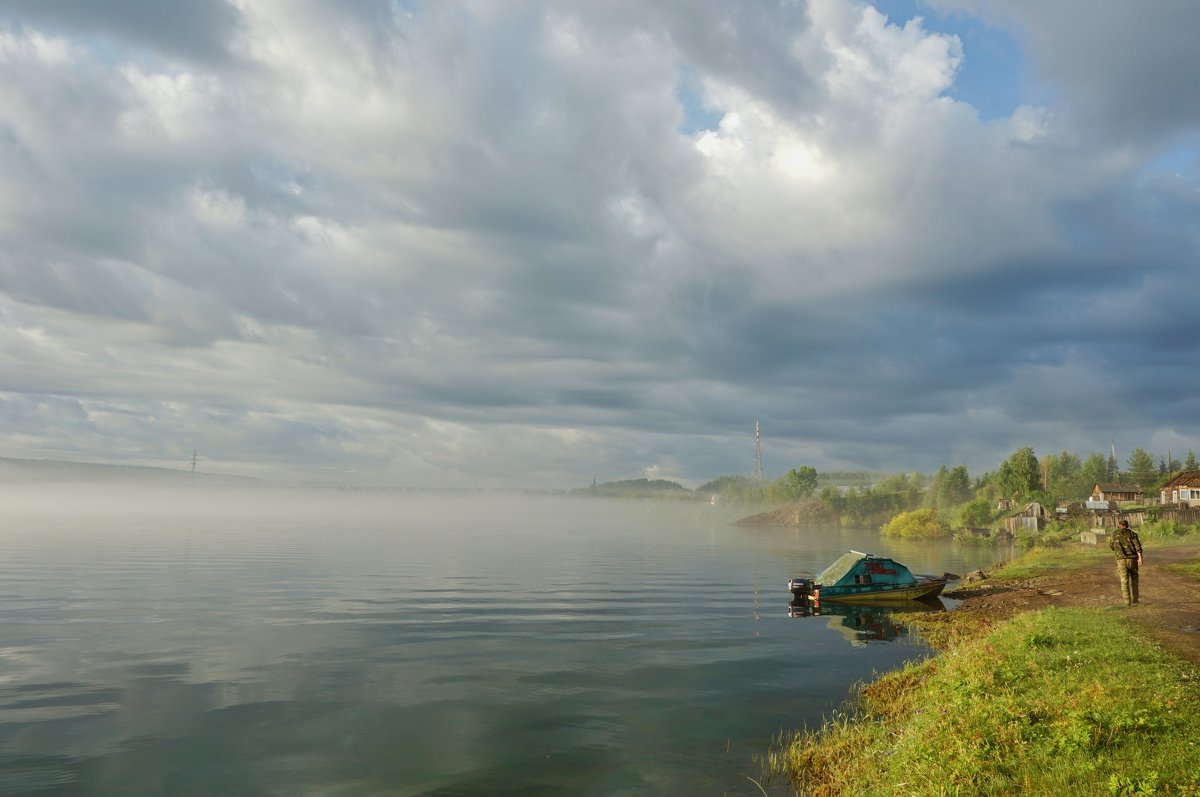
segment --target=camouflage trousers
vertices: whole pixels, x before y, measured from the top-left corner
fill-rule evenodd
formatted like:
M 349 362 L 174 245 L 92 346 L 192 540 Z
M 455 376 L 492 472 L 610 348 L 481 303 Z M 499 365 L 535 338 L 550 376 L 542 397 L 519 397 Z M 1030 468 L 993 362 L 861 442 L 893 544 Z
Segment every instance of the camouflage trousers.
M 1117 572 L 1121 585 L 1122 597 L 1127 605 L 1138 602 L 1138 573 L 1139 567 L 1137 558 L 1117 558 Z

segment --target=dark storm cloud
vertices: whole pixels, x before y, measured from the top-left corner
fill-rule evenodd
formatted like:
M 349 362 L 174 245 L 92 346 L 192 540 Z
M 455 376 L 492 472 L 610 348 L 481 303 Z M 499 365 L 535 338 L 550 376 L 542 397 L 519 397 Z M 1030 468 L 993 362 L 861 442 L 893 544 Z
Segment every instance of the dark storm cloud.
M 1119 134 L 1157 140 L 1194 129 L 1200 122 L 1200 48 L 1195 47 L 1195 32 L 1200 29 L 1200 5 L 1190 0 L 1163 0 L 1139 5 L 1118 0 L 1070 0 L 1048 3 L 1037 0 L 991 3 L 986 0 L 931 0 L 935 7 L 955 7 L 981 11 L 996 23 L 1016 25 L 1033 58 L 1034 65 L 1046 79 L 1062 90 L 1064 105 L 1081 114 L 1081 120 L 1096 135 Z
M 1070 96 L 1090 120 L 1142 136 L 1161 137 L 1200 124 L 1200 49 L 1195 46 L 1195 31 L 1200 30 L 1200 6 L 1188 0 L 1172 0 L 1139 6 L 1120 2 L 1094 3 L 1031 3 L 1018 14 L 1031 20 L 1027 28 L 1036 58 L 1050 76 L 1073 89 Z
M 167 57 L 180 57 L 213 64 L 230 59 L 231 40 L 238 30 L 239 14 L 236 8 L 225 0 L 172 0 L 166 3 L 155 0 L 104 0 L 100 3 L 89 0 L 0 0 L 0 23 L 29 25 L 76 35 L 111 37 L 121 44 L 148 47 Z

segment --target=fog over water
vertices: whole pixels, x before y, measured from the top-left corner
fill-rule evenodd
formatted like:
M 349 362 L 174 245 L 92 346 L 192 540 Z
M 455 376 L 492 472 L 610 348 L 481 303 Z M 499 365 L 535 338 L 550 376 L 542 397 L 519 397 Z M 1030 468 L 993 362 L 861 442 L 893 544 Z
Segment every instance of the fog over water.
M 323 490 L 168 490 L 106 485 L 4 486 L 0 493 L 0 794 L 77 795 L 329 794 L 333 795 L 758 793 L 752 759 L 782 729 L 812 723 L 844 698 L 853 682 L 925 651 L 878 616 L 789 617 L 787 578 L 823 566 L 850 547 L 875 547 L 926 573 L 970 567 L 994 554 L 941 542 L 884 546 L 872 530 L 744 529 L 728 525 L 738 511 L 700 504 L 481 494 L 432 495 Z

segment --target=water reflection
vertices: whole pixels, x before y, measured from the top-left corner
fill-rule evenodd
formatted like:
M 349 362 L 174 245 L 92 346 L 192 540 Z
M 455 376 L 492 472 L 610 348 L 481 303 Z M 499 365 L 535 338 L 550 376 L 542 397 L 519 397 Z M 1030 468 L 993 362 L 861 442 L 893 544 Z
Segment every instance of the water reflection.
M 794 600 L 789 606 L 789 615 L 794 618 L 827 617 L 829 627 L 839 632 L 854 646 L 860 646 L 872 642 L 888 642 L 901 638 L 907 638 L 910 632 L 907 620 L 914 614 L 941 612 L 947 610 L 939 597 L 885 604 L 847 603 L 828 602 L 815 604 L 807 600 Z
M 761 608 L 762 588 L 829 562 L 850 548 L 894 553 L 875 531 L 834 528 L 747 532 L 691 505 L 486 496 L 467 500 L 357 493 L 150 496 L 105 493 L 102 507 L 68 494 L 26 510 L 0 489 L 0 795 L 42 797 L 370 794 L 574 795 L 755 794 L 756 756 L 779 728 L 816 724 L 853 684 L 925 653 L 906 638 L 860 651 L 826 628 L 830 622 L 860 645 L 856 624 L 828 602 L 808 624 Z M 986 565 L 991 553 L 946 542 L 903 559 L 922 572 L 965 571 Z

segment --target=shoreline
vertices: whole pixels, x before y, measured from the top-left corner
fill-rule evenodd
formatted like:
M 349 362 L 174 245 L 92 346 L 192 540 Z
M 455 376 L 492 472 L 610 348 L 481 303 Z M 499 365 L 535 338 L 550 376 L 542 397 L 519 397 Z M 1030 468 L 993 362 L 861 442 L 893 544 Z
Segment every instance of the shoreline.
M 771 777 L 790 780 L 800 795 L 930 794 L 1116 794 L 1194 797 L 1200 794 L 1200 622 L 1200 581 L 1192 575 L 1200 559 L 1200 545 L 1194 537 L 1172 544 L 1148 544 L 1142 579 L 1143 604 L 1127 608 L 1121 602 L 1111 555 L 1075 545 L 1066 550 L 1034 551 L 1003 567 L 988 580 L 946 593 L 962 603 L 952 611 L 910 621 L 937 654 L 879 676 L 852 695 L 847 709 L 818 729 L 783 735 L 762 763 Z

